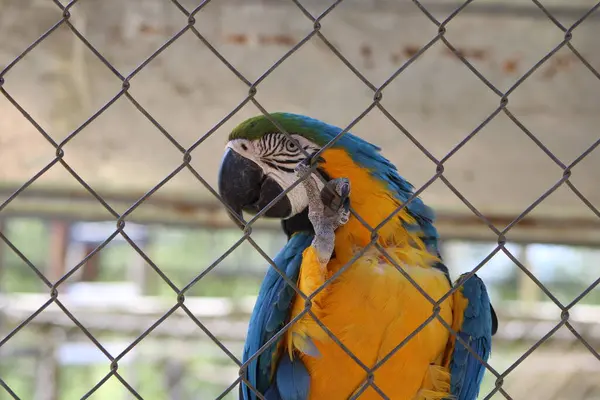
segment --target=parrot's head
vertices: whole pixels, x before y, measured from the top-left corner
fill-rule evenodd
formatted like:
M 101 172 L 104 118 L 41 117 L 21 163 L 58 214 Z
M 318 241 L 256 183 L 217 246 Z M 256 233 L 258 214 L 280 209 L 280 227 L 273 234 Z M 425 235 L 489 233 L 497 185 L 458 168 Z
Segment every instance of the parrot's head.
M 306 158 L 306 154 L 313 155 L 334 136 L 332 126 L 308 117 L 286 113 L 269 114 L 289 135 L 280 132 L 270 119 L 262 115 L 248 119 L 236 127 L 230 134 L 220 168 L 218 179 L 218 187 L 220 195 L 233 211 L 240 215 L 242 211 L 255 215 L 298 180 L 295 170 L 296 165 Z M 285 220 L 300 214 L 307 209 L 308 200 L 304 185 L 296 185 L 265 212 L 263 216 Z M 321 184 L 319 179 L 316 184 Z

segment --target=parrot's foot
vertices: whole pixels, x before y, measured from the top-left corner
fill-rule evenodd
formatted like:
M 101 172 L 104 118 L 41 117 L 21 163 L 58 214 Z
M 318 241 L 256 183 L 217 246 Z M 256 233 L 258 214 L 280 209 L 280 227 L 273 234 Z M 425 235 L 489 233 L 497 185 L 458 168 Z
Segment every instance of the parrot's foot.
M 349 207 L 350 181 L 346 178 L 341 178 L 333 179 L 326 183 L 320 192 L 315 179 L 311 174 L 302 182 L 306 190 L 308 199 L 308 217 L 315 231 L 315 238 L 312 244 L 316 251 L 322 264 L 326 265 L 329 261 L 333 252 L 335 241 L 335 231 L 338 227 L 347 223 L 350 215 Z M 299 178 L 303 177 L 310 169 L 311 157 L 299 163 L 296 169 L 296 173 Z
M 324 219 L 326 223 L 331 223 L 334 230 L 348 222 L 350 215 L 350 203 L 349 199 L 350 189 L 350 181 L 346 178 L 336 178 L 338 179 L 333 179 L 326 183 L 320 194 L 320 200 L 323 206 Z

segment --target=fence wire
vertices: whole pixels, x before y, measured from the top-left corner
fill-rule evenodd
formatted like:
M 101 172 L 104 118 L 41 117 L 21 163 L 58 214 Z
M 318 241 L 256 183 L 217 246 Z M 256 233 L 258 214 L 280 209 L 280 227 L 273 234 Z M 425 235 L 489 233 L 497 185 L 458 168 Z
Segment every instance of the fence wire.
M 243 382 L 260 398 L 265 399 L 244 376 L 249 364 L 278 339 L 298 320 L 309 314 L 335 343 L 342 348 L 364 371 L 366 378 L 350 399 L 357 399 L 370 386 L 384 399 L 389 399 L 374 381 L 374 372 L 431 321 L 437 320 L 482 363 L 496 379 L 495 387 L 484 399 L 488 399 L 498 393 L 511 400 L 503 385 L 506 377 L 563 325 L 600 361 L 600 355 L 577 331 L 569 321 L 569 310 L 600 283 L 600 277 L 569 304 L 563 304 L 505 247 L 507 233 L 539 204 L 561 186 L 566 186 L 600 219 L 600 211 L 570 182 L 571 170 L 600 144 L 600 138 L 570 164 L 564 164 L 510 111 L 509 102 L 510 95 L 539 68 L 561 49 L 568 48 L 586 68 L 600 80 L 600 74 L 571 43 L 577 27 L 600 7 L 600 1 L 569 26 L 565 26 L 545 7 L 537 0 L 531 0 L 553 24 L 565 34 L 563 40 L 531 67 L 507 90 L 503 92 L 492 84 L 445 36 L 448 24 L 474 1 L 465 1 L 443 20 L 439 20 L 418 0 L 411 1 L 437 28 L 437 34 L 417 51 L 380 86 L 372 84 L 321 32 L 322 24 L 327 24 L 327 18 L 344 0 L 337 0 L 319 15 L 312 15 L 300 0 L 291 0 L 301 11 L 313 29 L 253 82 L 236 69 L 195 27 L 196 16 L 211 0 L 206 0 L 190 11 L 177 0 L 170 0 L 188 21 L 184 26 L 128 75 L 123 75 L 101 54 L 71 22 L 71 7 L 86 0 L 74 0 L 65 5 L 57 0 L 52 1 L 62 12 L 62 18 L 21 53 L 0 72 L 0 91 L 55 149 L 55 158 L 26 182 L 0 205 L 0 212 L 33 183 L 56 164 L 60 164 L 115 218 L 116 226 L 112 234 L 56 282 L 52 282 L 0 231 L 0 239 L 30 267 L 49 290 L 48 300 L 35 312 L 16 327 L 0 341 L 0 348 L 50 305 L 55 303 L 107 358 L 108 373 L 81 398 L 88 398 L 112 377 L 118 379 L 127 390 L 139 400 L 143 397 L 119 374 L 119 361 L 179 308 L 239 367 L 239 378 L 223 391 L 218 399 L 223 398 Z M 378 109 L 428 158 L 436 164 L 436 173 L 402 205 L 377 226 L 371 228 L 354 210 L 350 211 L 371 233 L 372 240 L 333 276 L 308 297 L 296 286 L 251 237 L 253 224 L 274 204 L 307 176 L 303 177 L 281 194 L 248 222 L 239 217 L 239 222 L 243 227 L 243 235 L 229 249 L 184 287 L 177 287 L 124 231 L 127 217 L 159 189 L 185 168 L 228 209 L 218 194 L 190 164 L 192 152 L 248 103 L 252 103 L 284 133 L 294 140 L 269 114 L 256 98 L 260 85 L 278 67 L 310 40 L 320 40 L 354 74 L 373 92 L 373 99 L 370 105 L 330 142 L 320 150 L 317 156 L 330 147 L 372 110 Z M 502 252 L 544 292 L 561 311 L 561 321 L 503 372 L 498 371 L 478 357 L 475 353 L 439 315 L 441 303 L 459 289 L 462 283 L 478 271 L 495 255 Z M 323 289 L 347 270 L 353 262 L 368 250 L 376 248 L 432 305 L 432 315 L 375 365 L 370 367 L 361 362 L 317 317 L 311 309 L 311 302 Z M 436 301 L 427 294 L 378 242 L 378 230 L 435 181 L 442 181 L 497 237 L 497 247 L 442 298 Z M 244 364 L 186 307 L 185 296 L 189 290 L 244 242 L 249 242 L 282 277 L 305 303 L 305 309 L 292 320 Z M 111 354 L 77 319 L 59 299 L 61 285 L 113 239 L 120 234 L 173 291 L 176 301 L 172 307 L 119 354 Z M 120 215 L 64 160 L 65 153 L 64 146 L 117 101 L 121 96 L 125 98 L 163 134 L 182 155 L 182 163 Z M 188 31 L 207 47 L 236 77 L 248 87 L 248 95 L 228 114 L 188 148 L 182 145 L 130 94 L 131 80 L 155 58 Z M 386 87 L 437 42 L 442 43 L 476 76 L 498 97 L 498 107 L 441 159 L 437 158 L 408 131 L 381 103 Z M 61 26 L 65 25 L 122 83 L 120 90 L 89 118 L 60 142 L 55 141 L 10 94 L 4 87 L 8 74 L 23 58 Z M 500 113 L 504 114 L 563 171 L 554 184 L 504 228 L 497 227 L 470 203 L 444 175 L 444 164 Z M 14 399 L 20 398 L 0 377 L 0 385 Z

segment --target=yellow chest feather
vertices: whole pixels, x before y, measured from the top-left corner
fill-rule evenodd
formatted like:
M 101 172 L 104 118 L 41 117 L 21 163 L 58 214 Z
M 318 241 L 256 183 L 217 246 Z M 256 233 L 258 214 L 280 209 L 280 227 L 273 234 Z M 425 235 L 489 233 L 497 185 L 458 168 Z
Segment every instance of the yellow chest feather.
M 449 332 L 434 318 L 401 347 L 395 350 L 412 332 L 432 318 L 433 306 L 393 265 L 383 261 L 374 251 L 370 251 L 358 260 L 314 297 L 311 309 L 312 313 L 306 315 L 293 325 L 287 337 L 310 337 L 320 352 L 320 358 L 296 353 L 303 360 L 311 376 L 311 399 L 345 399 L 355 392 L 366 378 L 368 373 L 345 351 L 351 352 L 365 367 L 373 368 L 383 359 L 389 358 L 374 372 L 375 382 L 390 399 L 429 399 L 442 398 L 449 391 L 449 374 L 441 367 L 444 350 L 449 339 Z M 439 271 L 429 268 L 404 266 L 405 272 L 435 300 L 443 296 L 450 288 L 447 278 Z M 311 283 L 320 279 L 310 275 L 310 267 L 301 272 L 300 289 L 308 295 L 313 294 Z M 442 303 L 440 315 L 451 325 L 452 319 L 452 297 Z M 360 397 L 367 399 L 380 397 L 373 389 L 369 389 Z M 304 310 L 304 302 L 298 301 L 294 308 L 292 318 Z M 335 270 L 339 261 L 334 259 L 329 265 Z M 312 247 L 304 253 L 310 260 Z M 335 336 L 345 348 L 331 338 L 330 334 Z M 325 330 L 317 323 L 316 318 L 325 326 Z M 324 278 L 331 276 L 332 272 L 326 272 Z M 288 343 L 293 349 L 293 340 Z M 388 249 L 394 254 L 394 249 Z

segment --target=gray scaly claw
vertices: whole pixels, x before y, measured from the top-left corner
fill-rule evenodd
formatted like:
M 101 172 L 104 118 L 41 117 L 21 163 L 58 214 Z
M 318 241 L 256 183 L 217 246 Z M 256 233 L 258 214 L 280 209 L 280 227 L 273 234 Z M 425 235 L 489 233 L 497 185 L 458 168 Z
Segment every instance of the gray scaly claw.
M 300 178 L 312 168 L 313 161 L 313 157 L 312 155 L 299 162 L 295 168 L 295 172 L 297 177 Z M 318 156 L 317 163 L 325 161 L 322 159 L 324 158 L 319 157 Z
M 346 178 L 337 178 L 328 182 L 320 193 L 320 198 L 325 209 L 323 210 L 325 219 L 331 221 L 335 229 L 338 227 L 347 223 L 349 219 L 350 213 L 349 209 L 350 203 L 349 195 L 350 193 L 350 181 Z
M 315 237 L 312 244 L 316 251 L 321 265 L 325 266 L 329 263 L 335 244 L 335 231 L 338 227 L 347 223 L 349 219 L 350 214 L 349 210 L 350 204 L 349 196 L 350 192 L 350 181 L 346 178 L 341 178 L 333 179 L 326 183 L 320 192 L 318 188 L 317 182 L 310 172 L 311 168 L 311 156 L 297 165 L 295 169 L 298 178 L 304 177 L 307 173 L 309 174 L 302 182 L 307 194 L 308 204 L 308 217 L 315 231 Z

